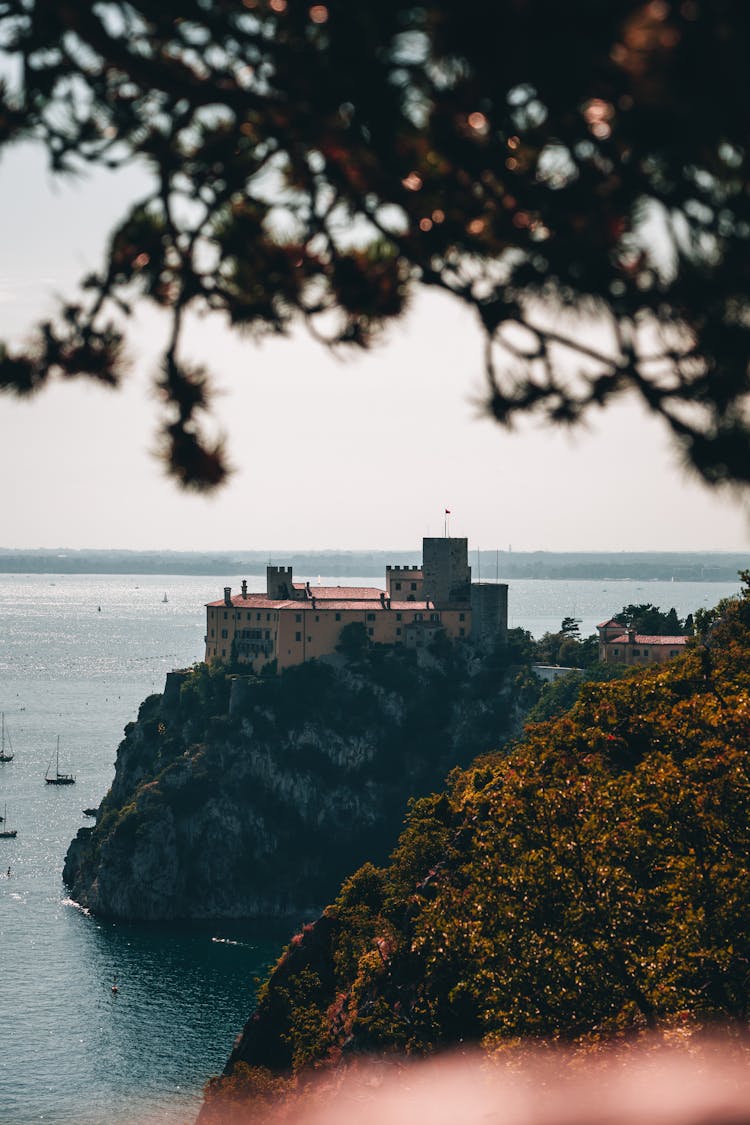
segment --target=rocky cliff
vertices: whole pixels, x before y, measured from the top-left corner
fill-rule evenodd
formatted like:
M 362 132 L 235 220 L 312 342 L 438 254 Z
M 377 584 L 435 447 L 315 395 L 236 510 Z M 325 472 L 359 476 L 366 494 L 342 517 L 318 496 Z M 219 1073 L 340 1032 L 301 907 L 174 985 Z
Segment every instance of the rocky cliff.
M 439 787 L 448 771 L 503 740 L 513 723 L 513 693 L 502 660 L 480 660 L 466 647 L 441 643 L 423 661 L 401 650 L 374 649 L 338 666 L 314 662 L 270 679 L 250 679 L 200 665 L 169 685 L 170 691 L 146 698 L 118 750 L 114 783 L 98 810 L 95 828 L 82 828 L 68 850 L 63 876 L 74 898 L 97 915 L 126 919 L 282 916 L 316 910 L 364 859 L 383 860 L 395 841 L 409 799 Z

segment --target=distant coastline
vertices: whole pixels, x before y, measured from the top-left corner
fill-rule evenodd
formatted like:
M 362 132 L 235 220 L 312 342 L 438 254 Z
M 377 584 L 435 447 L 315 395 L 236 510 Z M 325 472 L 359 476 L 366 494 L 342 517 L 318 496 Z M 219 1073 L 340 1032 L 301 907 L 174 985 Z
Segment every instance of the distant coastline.
M 401 565 L 419 561 L 420 549 L 408 550 L 247 551 L 207 552 L 102 550 L 24 549 L 0 548 L 0 574 L 144 574 L 264 577 L 266 565 L 271 562 L 292 565 L 297 575 L 377 576 L 382 579 L 387 564 Z M 750 553 L 717 551 L 665 552 L 584 552 L 471 550 L 470 557 L 474 580 L 542 579 L 575 580 L 640 580 L 732 582 L 739 571 L 750 566 Z

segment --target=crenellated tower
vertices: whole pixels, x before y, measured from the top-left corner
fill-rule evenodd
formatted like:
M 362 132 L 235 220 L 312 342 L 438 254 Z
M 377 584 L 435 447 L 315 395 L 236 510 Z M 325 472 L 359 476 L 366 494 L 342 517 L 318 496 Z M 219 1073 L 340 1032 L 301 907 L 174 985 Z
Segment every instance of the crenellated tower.
M 468 540 L 464 538 L 432 538 L 424 537 L 423 542 L 423 583 L 424 597 L 437 606 L 467 604 L 471 601 L 471 569 L 468 563 Z
M 277 600 L 290 600 L 294 597 L 293 584 L 293 571 L 291 566 L 283 567 L 270 565 L 266 567 L 267 581 L 266 592 L 268 597 Z

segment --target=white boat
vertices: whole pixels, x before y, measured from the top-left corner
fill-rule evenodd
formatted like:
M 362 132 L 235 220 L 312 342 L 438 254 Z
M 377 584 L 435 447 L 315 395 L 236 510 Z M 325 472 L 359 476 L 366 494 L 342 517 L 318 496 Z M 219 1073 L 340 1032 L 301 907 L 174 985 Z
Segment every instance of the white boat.
M 76 778 L 74 774 L 61 773 L 59 770 L 59 749 L 60 739 L 58 734 L 57 739 L 56 753 L 52 756 L 55 761 L 55 772 L 51 773 L 52 760 L 51 758 L 45 776 L 45 780 L 47 784 L 60 785 L 70 785 L 75 783 Z
M 17 830 L 8 828 L 7 823 L 7 804 L 4 809 L 4 815 L 0 820 L 2 824 L 0 828 L 0 838 L 9 839 L 17 837 Z
M 6 730 L 4 713 L 0 713 L 0 762 L 8 762 L 12 760 L 14 756 L 10 740 L 10 733 Z M 6 747 L 6 740 L 7 742 L 7 750 Z

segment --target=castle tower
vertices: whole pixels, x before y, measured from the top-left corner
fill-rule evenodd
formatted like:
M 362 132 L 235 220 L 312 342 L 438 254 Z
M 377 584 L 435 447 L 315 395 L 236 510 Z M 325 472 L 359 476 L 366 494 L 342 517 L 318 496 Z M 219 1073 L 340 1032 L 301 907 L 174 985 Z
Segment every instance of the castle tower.
M 292 566 L 282 567 L 269 565 L 266 569 L 267 573 L 267 597 L 277 600 L 290 600 L 293 596 L 293 589 Z
M 475 643 L 485 646 L 490 646 L 497 643 L 507 643 L 508 627 L 508 585 L 504 583 L 493 583 L 484 584 L 474 583 L 471 587 L 472 627 L 471 636 Z
M 433 602 L 436 606 L 469 603 L 471 596 L 471 569 L 468 564 L 468 540 L 464 538 L 425 538 L 423 540 L 423 587 L 425 599 Z
M 387 565 L 386 570 L 386 589 L 388 597 L 398 601 L 423 601 L 423 575 L 421 567 L 405 565 Z

